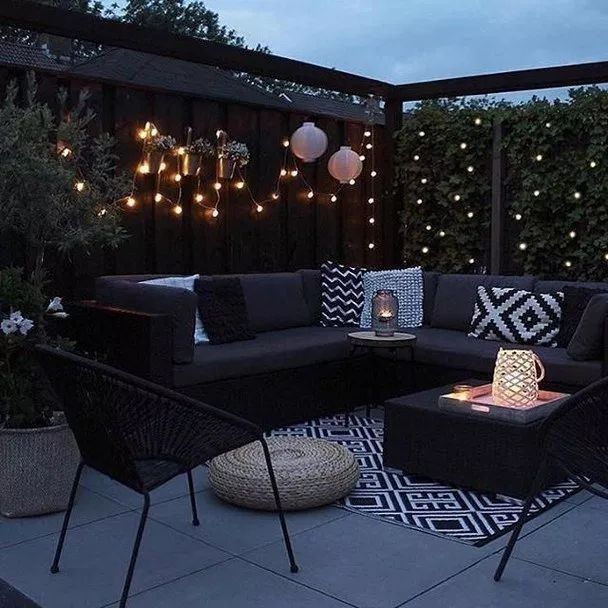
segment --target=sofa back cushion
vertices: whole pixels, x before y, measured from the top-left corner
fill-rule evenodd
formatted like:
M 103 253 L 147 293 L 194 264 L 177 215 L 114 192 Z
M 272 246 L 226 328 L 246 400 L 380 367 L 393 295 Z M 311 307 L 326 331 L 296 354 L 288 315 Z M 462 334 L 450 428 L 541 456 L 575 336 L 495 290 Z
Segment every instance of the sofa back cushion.
M 297 270 L 297 274 L 301 277 L 303 285 L 304 297 L 310 313 L 312 325 L 318 325 L 321 317 L 321 274 L 320 270 L 309 269 Z
M 583 313 L 576 330 L 567 347 L 567 354 L 574 360 L 581 361 L 602 359 L 603 355 L 604 341 L 604 328 L 606 319 L 608 315 L 608 294 L 597 294 L 590 299 Z
M 433 327 L 458 330 L 468 332 L 474 309 L 478 286 L 490 287 L 510 287 L 518 289 L 532 291 L 535 281 L 534 277 L 525 276 L 475 275 L 441 274 L 438 279 L 431 321 Z
M 424 292 L 423 307 L 423 325 L 429 325 L 431 322 L 433 311 L 438 282 L 440 276 L 440 272 L 428 271 L 423 271 L 423 288 Z
M 579 282 L 571 281 L 549 280 L 537 280 L 534 287 L 534 293 L 549 293 L 559 291 L 563 291 L 564 286 L 579 287 L 583 287 L 591 289 L 597 289 L 608 290 L 608 282 Z
M 96 280 L 95 287 L 96 299 L 102 304 L 154 314 L 165 314 L 171 317 L 173 333 L 173 351 L 172 356 L 174 363 L 192 363 L 194 352 L 194 332 L 198 298 L 194 292 L 186 289 L 143 284 L 139 281 L 160 278 L 160 275 L 133 275 L 131 276 L 113 276 L 101 277 Z
M 270 274 L 255 274 L 235 275 L 240 278 L 246 303 L 250 329 L 256 332 L 261 332 L 312 325 L 312 316 L 305 298 L 302 277 L 296 273 L 272 273 Z

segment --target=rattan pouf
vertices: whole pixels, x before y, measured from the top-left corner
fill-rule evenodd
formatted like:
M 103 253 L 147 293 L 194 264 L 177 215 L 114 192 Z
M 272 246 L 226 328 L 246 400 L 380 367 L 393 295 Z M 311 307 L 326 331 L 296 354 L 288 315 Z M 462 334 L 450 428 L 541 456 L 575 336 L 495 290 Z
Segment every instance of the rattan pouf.
M 359 478 L 359 466 L 352 453 L 343 446 L 320 439 L 285 437 L 274 437 L 267 440 L 283 508 L 287 510 L 302 510 L 329 504 L 349 494 Z M 257 441 L 217 457 L 210 462 L 210 482 L 217 496 L 224 501 L 248 508 L 271 511 L 277 510 L 261 443 Z

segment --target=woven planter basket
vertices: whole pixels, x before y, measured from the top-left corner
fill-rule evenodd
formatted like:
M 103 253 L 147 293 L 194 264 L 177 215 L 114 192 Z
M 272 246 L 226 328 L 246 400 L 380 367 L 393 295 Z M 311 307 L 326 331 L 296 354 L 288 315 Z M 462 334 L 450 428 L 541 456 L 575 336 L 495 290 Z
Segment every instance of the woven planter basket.
M 0 429 L 0 513 L 7 517 L 21 517 L 46 514 L 66 510 L 71 488 L 80 458 L 79 451 L 72 433 L 67 424 L 34 429 Z
M 285 510 L 299 510 L 312 508 L 331 503 L 349 494 L 359 479 L 359 466 L 351 452 L 342 446 L 320 439 L 284 437 L 274 437 L 267 439 L 282 505 Z M 210 464 L 210 482 L 217 496 L 227 502 L 254 509 L 272 511 L 277 510 L 262 447 L 259 441 L 214 458 Z

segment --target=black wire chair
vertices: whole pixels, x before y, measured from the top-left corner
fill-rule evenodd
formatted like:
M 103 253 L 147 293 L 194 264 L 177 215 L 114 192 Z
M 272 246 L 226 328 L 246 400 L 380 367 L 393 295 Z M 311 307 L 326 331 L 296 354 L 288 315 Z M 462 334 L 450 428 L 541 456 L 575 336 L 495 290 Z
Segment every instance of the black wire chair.
M 298 571 L 294 556 L 268 448 L 261 429 L 251 422 L 113 368 L 88 359 L 45 346 L 38 346 L 37 357 L 62 405 L 80 450 L 81 460 L 77 470 L 51 570 L 57 572 L 77 489 L 84 465 L 88 466 L 143 495 L 144 504 L 119 606 L 125 608 L 150 505 L 150 492 L 179 475 L 186 473 L 190 497 L 193 526 L 199 524 L 191 470 L 216 456 L 254 441 L 262 443 L 292 573 Z
M 559 469 L 581 487 L 600 497 L 608 499 L 608 378 L 603 378 L 575 394 L 565 402 L 543 423 L 544 429 L 542 449 L 542 459 L 536 477 L 494 576 L 494 581 L 499 581 L 511 555 L 536 495 L 544 488 L 549 471 Z

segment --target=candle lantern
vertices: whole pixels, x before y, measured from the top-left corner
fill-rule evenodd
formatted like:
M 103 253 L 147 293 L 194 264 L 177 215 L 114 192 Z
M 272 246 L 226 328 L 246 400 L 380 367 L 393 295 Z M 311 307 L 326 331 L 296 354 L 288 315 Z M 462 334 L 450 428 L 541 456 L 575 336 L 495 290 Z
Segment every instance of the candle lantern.
M 398 312 L 399 304 L 397 298 L 392 290 L 384 289 L 376 292 L 372 299 L 372 327 L 375 331 L 376 336 L 383 337 L 388 337 L 393 336 L 398 326 Z
M 505 349 L 501 348 L 498 354 L 493 377 L 492 394 L 496 404 L 513 407 L 524 407 L 532 405 L 538 397 L 539 389 L 539 382 L 544 378 L 545 370 L 538 356 L 532 350 L 514 349 Z

